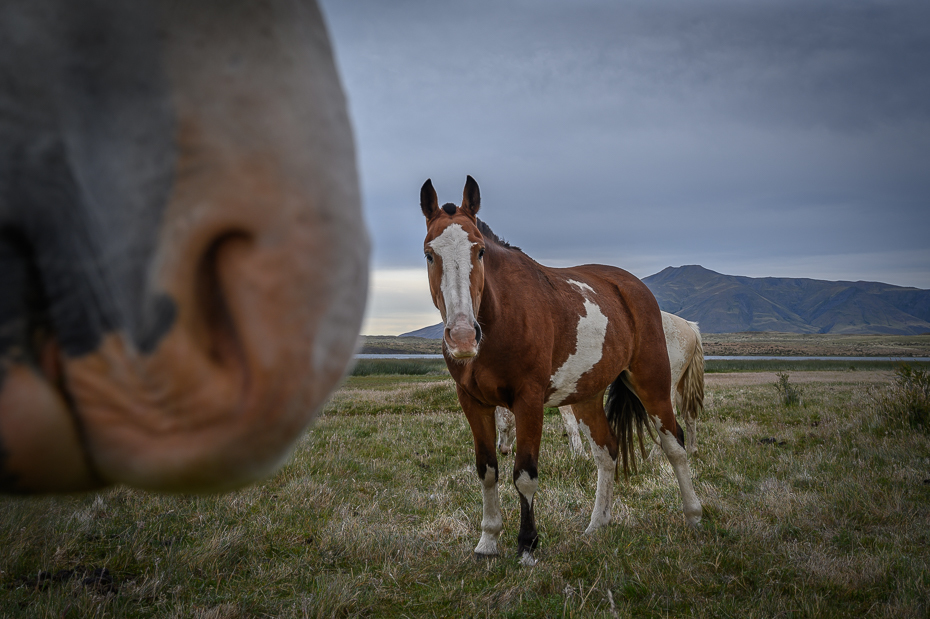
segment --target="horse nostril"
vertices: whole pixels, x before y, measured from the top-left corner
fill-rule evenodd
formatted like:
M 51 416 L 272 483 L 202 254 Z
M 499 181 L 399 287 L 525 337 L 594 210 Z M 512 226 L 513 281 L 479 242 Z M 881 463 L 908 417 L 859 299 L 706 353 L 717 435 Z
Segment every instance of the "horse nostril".
M 475 338 L 476 344 L 480 344 L 482 337 L 482 331 L 478 323 L 476 321 L 474 324 L 475 334 Z
M 236 365 L 245 366 L 244 353 L 229 302 L 231 279 L 230 274 L 225 272 L 230 264 L 244 252 L 248 252 L 252 242 L 250 236 L 239 231 L 226 234 L 215 240 L 206 252 L 201 262 L 197 280 L 197 303 L 206 337 L 204 342 L 207 353 L 213 361 L 221 365 L 226 365 L 235 360 Z

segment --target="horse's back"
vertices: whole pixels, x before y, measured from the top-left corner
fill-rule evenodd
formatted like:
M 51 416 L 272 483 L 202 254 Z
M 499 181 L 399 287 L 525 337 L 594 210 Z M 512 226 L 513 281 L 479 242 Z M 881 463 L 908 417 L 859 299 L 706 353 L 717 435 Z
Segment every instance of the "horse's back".
M 583 265 L 578 267 L 546 269 L 546 281 L 553 291 L 549 296 L 546 319 L 553 324 L 552 336 L 550 392 L 547 399 L 549 405 L 568 404 L 588 398 L 605 389 L 623 372 L 628 370 L 644 374 L 668 374 L 667 357 L 660 310 L 654 297 L 642 281 L 623 269 L 606 265 Z

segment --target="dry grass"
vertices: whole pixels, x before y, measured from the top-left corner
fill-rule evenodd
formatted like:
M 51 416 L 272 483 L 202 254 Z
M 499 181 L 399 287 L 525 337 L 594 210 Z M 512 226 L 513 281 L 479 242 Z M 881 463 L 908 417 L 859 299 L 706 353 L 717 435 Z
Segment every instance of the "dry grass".
M 804 334 L 769 332 L 719 333 L 702 333 L 705 354 L 712 355 L 863 356 L 930 357 L 930 334 L 918 335 L 853 335 L 831 334 Z M 441 354 L 441 341 L 414 337 L 374 336 L 364 336 L 362 353 L 415 353 Z
M 514 556 L 520 506 L 508 475 L 502 475 L 503 556 L 478 562 L 471 554 L 478 537 L 482 506 L 467 424 L 451 398 L 452 386 L 446 379 L 353 379 L 337 396 L 282 470 L 265 484 L 218 497 L 158 496 L 120 488 L 87 497 L 0 500 L 0 617 L 200 617 L 204 618 L 394 616 L 567 616 L 823 617 L 828 616 L 926 617 L 930 609 L 930 437 L 890 425 L 872 409 L 866 386 L 884 390 L 888 375 L 851 372 L 806 382 L 803 406 L 779 406 L 771 381 L 726 382 L 724 374 L 708 377 L 708 411 L 697 427 L 701 456 L 692 462 L 697 492 L 705 506 L 704 530 L 696 534 L 684 526 L 677 486 L 667 462 L 660 455 L 644 463 L 639 476 L 617 486 L 613 525 L 587 537 L 583 534 L 593 503 L 595 472 L 591 461 L 569 455 L 558 415 L 547 415 L 536 512 L 542 541 L 536 568 L 521 568 Z M 107 567 L 111 583 L 93 582 L 92 573 Z
M 804 334 L 769 332 L 744 332 L 722 334 L 702 333 L 705 355 L 769 355 L 792 356 L 865 356 L 888 357 L 930 357 L 930 334 L 914 335 L 857 335 L 835 334 Z

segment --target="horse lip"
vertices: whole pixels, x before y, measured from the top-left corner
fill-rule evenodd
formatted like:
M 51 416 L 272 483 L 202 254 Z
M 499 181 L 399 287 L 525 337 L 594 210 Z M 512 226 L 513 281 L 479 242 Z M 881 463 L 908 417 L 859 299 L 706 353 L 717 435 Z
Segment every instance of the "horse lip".
M 470 359 L 475 357 L 478 353 L 477 341 L 473 347 L 466 347 L 464 348 L 456 346 L 448 339 L 444 339 L 445 346 L 446 350 L 450 356 L 456 359 Z

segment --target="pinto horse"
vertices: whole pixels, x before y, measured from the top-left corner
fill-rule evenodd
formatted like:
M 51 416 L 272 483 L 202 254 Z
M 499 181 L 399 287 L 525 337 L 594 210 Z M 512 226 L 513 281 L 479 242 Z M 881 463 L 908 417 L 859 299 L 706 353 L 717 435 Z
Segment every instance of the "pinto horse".
M 356 345 L 367 289 L 368 238 L 363 224 L 351 126 L 323 19 L 313 0 L 269 0 L 262 2 L 139 0 L 6 0 L 0 4 L 0 493 L 78 492 L 117 483 L 161 491 L 220 491 L 267 476 L 281 463 L 343 375 Z
M 676 404 L 680 415 L 684 417 L 687 429 L 686 436 L 686 449 L 689 456 L 697 453 L 696 440 L 696 421 L 703 408 L 704 386 L 704 360 L 702 343 L 698 324 L 663 311 L 662 318 L 671 369 L 672 387 L 672 399 Z M 503 454 L 509 454 L 516 435 L 513 415 L 507 408 L 497 407 L 495 414 L 498 436 L 498 449 Z M 578 425 L 571 406 L 560 406 L 559 410 L 571 450 L 575 454 L 584 453 Z
M 421 188 L 420 201 L 427 228 L 424 246 L 432 298 L 444 321 L 443 354 L 457 389 L 458 398 L 473 433 L 477 473 L 483 488 L 482 534 L 475 551 L 478 555 L 499 555 L 498 538 L 503 526 L 498 489 L 498 465 L 495 444 L 495 407 L 502 406 L 514 412 L 517 432 L 513 477 L 521 502 L 521 521 L 517 549 L 523 564 L 534 565 L 533 550 L 539 545 L 534 513 L 534 498 L 538 488 L 538 466 L 544 407 L 570 405 L 591 440 L 598 471 L 596 497 L 587 534 L 611 521 L 614 477 L 621 457 L 626 468 L 635 438 L 647 423 L 653 423 L 678 480 L 687 524 L 698 526 L 702 509 L 694 490 L 686 453 L 676 436 L 677 425 L 670 398 L 671 378 L 660 309 L 653 295 L 640 280 L 622 269 L 598 264 L 559 269 L 541 266 L 520 250 L 499 239 L 477 216 L 481 204 L 478 184 L 468 176 L 461 205 L 440 205 L 430 179 Z M 604 394 L 609 389 L 610 395 L 605 415 Z

